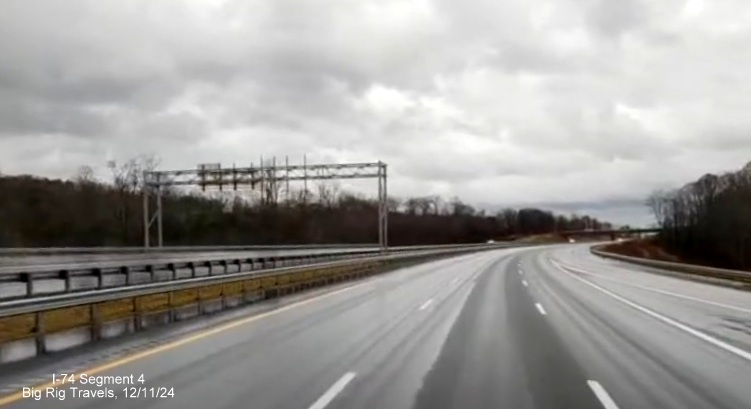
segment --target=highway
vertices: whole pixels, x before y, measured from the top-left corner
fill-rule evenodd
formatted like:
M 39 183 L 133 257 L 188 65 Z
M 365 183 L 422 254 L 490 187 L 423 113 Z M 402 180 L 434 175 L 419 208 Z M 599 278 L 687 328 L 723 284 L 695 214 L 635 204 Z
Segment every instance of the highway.
M 653 274 L 639 267 L 591 256 L 585 245 L 559 246 L 494 250 L 430 262 L 378 276 L 148 332 L 113 342 L 92 345 L 70 354 L 0 368 L 1 408 L 152 408 L 355 409 L 362 408 L 415 409 L 466 408 L 600 408 L 751 409 L 751 292 Z M 22 386 L 52 381 L 52 375 L 76 371 L 79 383 L 63 385 L 37 400 L 11 391 Z M 136 385 L 106 385 L 95 387 L 81 384 L 82 375 L 135 377 Z M 73 395 L 83 390 L 110 392 L 113 398 L 86 398 Z

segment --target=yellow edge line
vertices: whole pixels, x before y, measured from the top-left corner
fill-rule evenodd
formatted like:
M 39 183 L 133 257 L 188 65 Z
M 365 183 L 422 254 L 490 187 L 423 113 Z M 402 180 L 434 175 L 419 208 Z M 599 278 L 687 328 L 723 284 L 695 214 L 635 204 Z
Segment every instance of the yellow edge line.
M 77 372 L 76 375 L 85 373 L 91 375 L 99 373 L 184 345 L 261 319 L 281 313 L 285 311 L 336 295 L 363 285 L 367 283 L 361 283 L 352 285 L 348 287 L 329 292 L 284 306 L 274 310 L 243 318 L 227 323 L 211 329 L 196 333 L 160 346 L 145 350 L 87 369 Z M 0 406 L 4 406 L 23 399 L 23 395 L 22 390 L 0 398 Z M 50 382 L 32 386 L 35 388 L 57 388 L 66 384 L 61 382 L 57 383 Z

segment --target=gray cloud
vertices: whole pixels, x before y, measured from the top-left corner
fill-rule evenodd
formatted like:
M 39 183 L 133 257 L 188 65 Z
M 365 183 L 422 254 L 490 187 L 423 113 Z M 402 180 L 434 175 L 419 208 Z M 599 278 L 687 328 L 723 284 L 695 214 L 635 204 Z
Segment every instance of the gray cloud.
M 652 2 L 640 1 L 569 0 L 565 2 L 472 0 L 464 3 L 446 0 L 339 1 L 319 3 L 294 0 L 130 1 L 126 2 L 73 0 L 62 3 L 34 0 L 4 1 L 0 26 L 0 169 L 5 173 L 31 173 L 65 178 L 85 163 L 102 170 L 107 162 L 150 152 L 161 157 L 163 167 L 192 167 L 201 162 L 248 163 L 262 155 L 299 158 L 306 153 L 311 161 L 384 160 L 390 164 L 392 192 L 397 195 L 429 194 L 458 195 L 471 203 L 493 205 L 537 203 L 566 211 L 587 210 L 618 221 L 649 219 L 641 200 L 653 189 L 680 185 L 705 173 L 743 166 L 751 156 L 751 122 L 746 112 L 751 88 L 744 74 L 751 66 L 750 34 L 742 15 L 750 6 L 741 0 L 718 3 L 704 0 Z
M 590 8 L 587 18 L 593 29 L 606 36 L 616 37 L 645 25 L 648 17 L 646 9 L 646 5 L 639 0 L 627 0 L 615 2 L 604 0 L 599 0 Z

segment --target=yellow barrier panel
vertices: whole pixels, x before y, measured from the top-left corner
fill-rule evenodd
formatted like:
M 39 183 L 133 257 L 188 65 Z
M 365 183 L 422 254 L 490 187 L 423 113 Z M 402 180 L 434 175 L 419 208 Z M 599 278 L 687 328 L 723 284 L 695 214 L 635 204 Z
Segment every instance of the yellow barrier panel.
M 172 306 L 180 306 L 192 304 L 198 301 L 199 294 L 198 289 L 188 289 L 184 290 L 176 291 L 172 293 Z
M 105 302 L 95 305 L 98 318 L 103 322 L 111 321 L 131 316 L 134 311 L 134 298 L 126 298 L 124 299 Z
M 277 286 L 282 287 L 289 285 L 291 282 L 291 275 L 289 274 L 284 274 L 277 276 Z
M 0 343 L 18 340 L 33 336 L 37 332 L 36 314 L 24 314 L 20 315 L 0 318 Z
M 136 307 L 139 312 L 159 312 L 164 311 L 169 309 L 170 305 L 170 293 L 157 293 L 159 294 L 154 294 L 137 297 L 136 302 Z
M 200 287 L 199 296 L 201 300 L 204 300 L 220 298 L 222 295 L 222 285 L 213 285 L 205 287 Z
M 230 283 L 224 284 L 222 292 L 223 291 L 224 296 L 232 296 L 241 295 L 243 291 L 243 283 L 241 282 L 232 282 L 234 283 Z
M 302 271 L 296 271 L 298 272 L 291 273 L 290 276 L 290 281 L 292 284 L 296 284 L 301 282 L 303 273 Z
M 92 318 L 90 305 L 85 305 L 48 311 L 42 313 L 43 326 L 45 333 L 56 332 L 92 324 Z
M 315 280 L 315 271 L 317 270 L 306 270 L 301 273 L 303 282 L 310 282 Z
M 277 277 L 273 276 L 262 278 L 261 279 L 261 287 L 265 290 L 272 289 L 276 288 L 277 284 Z
M 243 282 L 243 286 L 246 292 L 252 292 L 257 290 L 261 287 L 261 283 L 262 284 L 260 279 L 252 279 L 250 280 L 246 280 Z

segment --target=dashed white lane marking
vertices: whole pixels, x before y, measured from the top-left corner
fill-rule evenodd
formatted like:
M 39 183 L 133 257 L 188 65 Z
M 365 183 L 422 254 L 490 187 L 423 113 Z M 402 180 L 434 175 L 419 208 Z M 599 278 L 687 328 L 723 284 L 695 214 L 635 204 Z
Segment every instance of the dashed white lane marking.
M 693 336 L 744 359 L 751 362 L 751 353 L 722 341 L 661 314 L 633 302 L 576 275 L 570 272 L 556 263 L 555 264 L 559 269 L 571 277 L 603 293 L 620 302 L 669 325 L 681 330 Z
M 519 269 L 518 271 L 519 275 L 523 275 L 524 274 L 523 270 Z
M 433 303 L 433 299 L 429 299 L 419 308 L 421 311 L 426 309 Z
M 452 285 L 456 284 L 459 280 L 459 278 L 454 278 L 451 283 Z
M 640 289 L 674 297 L 698 302 L 724 308 L 746 313 L 751 314 L 751 309 L 744 308 L 694 297 L 663 290 L 656 289 L 631 283 L 618 279 L 605 276 L 565 265 L 564 267 L 572 271 L 576 271 L 578 273 L 585 274 L 602 279 L 618 283 Z
M 541 315 L 546 315 L 546 312 L 542 305 L 540 303 L 536 303 L 535 305 L 537 309 Z
M 528 284 L 526 280 L 522 280 L 522 284 L 526 287 L 528 286 Z
M 592 390 L 595 395 L 606 409 L 618 409 L 618 407 L 605 389 L 596 381 L 592 380 L 588 380 L 587 383 Z
M 330 402 L 334 400 L 339 393 L 341 393 L 347 385 L 349 383 L 356 377 L 356 373 L 352 372 L 349 372 L 344 375 L 335 383 L 315 402 L 308 409 L 324 409 Z

